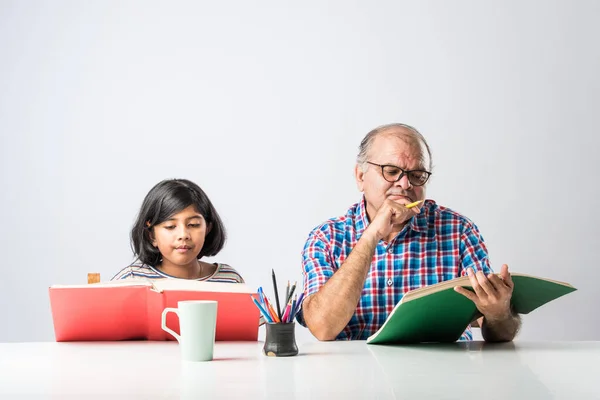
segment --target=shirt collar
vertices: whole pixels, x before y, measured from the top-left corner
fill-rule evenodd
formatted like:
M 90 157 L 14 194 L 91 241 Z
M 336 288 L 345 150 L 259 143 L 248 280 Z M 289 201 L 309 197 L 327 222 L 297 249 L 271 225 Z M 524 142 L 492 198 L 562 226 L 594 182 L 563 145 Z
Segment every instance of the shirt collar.
M 362 234 L 369 224 L 368 218 L 366 212 L 366 201 L 363 195 L 361 200 L 358 204 L 357 213 L 356 228 L 357 236 L 360 238 Z

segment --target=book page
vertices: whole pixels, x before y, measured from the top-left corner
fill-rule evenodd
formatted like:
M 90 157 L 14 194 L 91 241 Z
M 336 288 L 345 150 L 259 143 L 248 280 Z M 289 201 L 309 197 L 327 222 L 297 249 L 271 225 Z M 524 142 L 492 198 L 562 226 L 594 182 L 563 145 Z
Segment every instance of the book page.
M 423 296 L 452 288 L 455 286 L 464 286 L 471 287 L 469 277 L 465 275 L 465 276 L 455 278 L 451 280 L 440 282 L 436 284 L 421 287 L 407 292 L 401 300 L 401 303 L 417 299 Z M 573 287 L 568 283 L 535 276 L 518 273 L 511 273 L 511 276 L 516 277 L 520 276 L 549 282 L 568 287 Z M 496 275 L 500 277 L 499 271 Z
M 151 280 L 146 278 L 135 278 L 133 279 L 126 279 L 87 284 L 75 284 L 61 285 L 59 284 L 50 286 L 51 289 L 80 288 L 101 288 L 120 287 L 143 286 L 153 286 Z
M 464 276 L 445 281 L 443 281 L 436 284 L 424 286 L 410 291 L 405 294 L 401 300 L 401 302 L 405 302 L 419 298 L 426 295 L 458 286 L 470 286 L 470 284 L 468 276 Z
M 163 278 L 163 279 L 152 280 L 153 290 L 160 292 L 167 290 L 176 291 L 198 291 L 211 292 L 234 293 L 240 293 L 255 294 L 257 290 L 252 290 L 248 285 L 239 283 L 233 283 L 213 282 L 178 279 Z

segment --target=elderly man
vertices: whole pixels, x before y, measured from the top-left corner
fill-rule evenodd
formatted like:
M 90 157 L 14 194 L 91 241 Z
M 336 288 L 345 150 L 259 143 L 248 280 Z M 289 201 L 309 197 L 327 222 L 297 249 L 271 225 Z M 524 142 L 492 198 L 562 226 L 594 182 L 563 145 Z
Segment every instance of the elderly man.
M 303 251 L 304 301 L 298 319 L 319 340 L 366 339 L 380 328 L 389 314 L 407 291 L 465 275 L 469 276 L 474 292 L 458 287 L 454 289 L 474 302 L 481 315 L 478 320 L 485 341 L 512 341 L 520 326 L 520 319 L 510 308 L 513 284 L 506 265 L 502 265 L 500 277 L 492 273 L 483 239 L 474 223 L 465 217 L 430 200 L 425 200 L 425 186 L 431 174 L 432 163 L 430 149 L 424 137 L 413 127 L 403 124 L 392 124 L 379 127 L 368 133 L 362 141 L 355 168 L 355 176 L 358 189 L 364 194 L 362 200 L 350 208 L 345 215 L 327 221 L 311 231 Z M 471 340 L 470 328 L 461 336 L 461 340 Z M 404 206 L 420 200 L 419 206 L 410 208 Z

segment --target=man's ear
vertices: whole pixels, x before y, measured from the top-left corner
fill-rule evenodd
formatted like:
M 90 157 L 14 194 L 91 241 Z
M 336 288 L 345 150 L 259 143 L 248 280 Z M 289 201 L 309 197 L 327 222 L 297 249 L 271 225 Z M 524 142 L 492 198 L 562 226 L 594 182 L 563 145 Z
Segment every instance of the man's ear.
M 359 164 L 355 164 L 355 178 L 358 190 L 363 193 L 364 179 L 364 175 L 365 173 L 362 168 Z

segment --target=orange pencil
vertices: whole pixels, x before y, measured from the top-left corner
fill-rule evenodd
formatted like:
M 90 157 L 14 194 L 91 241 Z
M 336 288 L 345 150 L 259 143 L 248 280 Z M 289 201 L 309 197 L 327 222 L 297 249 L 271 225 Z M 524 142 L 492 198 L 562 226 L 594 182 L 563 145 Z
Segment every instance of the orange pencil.
M 278 316 L 273 307 L 271 303 L 270 302 L 268 303 L 269 309 L 269 310 L 273 318 L 273 319 L 276 323 L 280 323 L 281 321 Z

